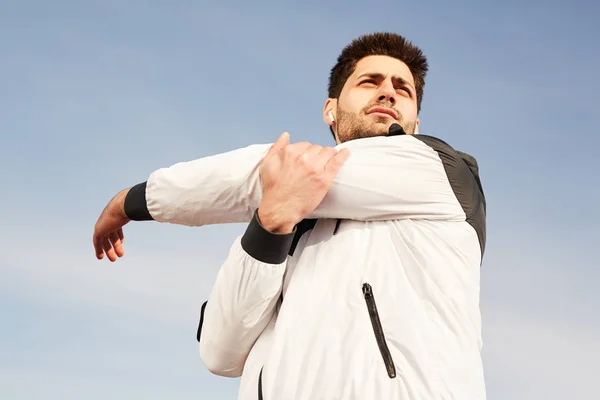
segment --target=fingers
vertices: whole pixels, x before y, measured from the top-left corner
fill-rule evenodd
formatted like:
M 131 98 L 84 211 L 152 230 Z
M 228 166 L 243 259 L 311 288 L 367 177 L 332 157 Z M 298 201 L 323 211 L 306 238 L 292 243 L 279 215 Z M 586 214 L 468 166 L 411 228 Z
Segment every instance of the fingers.
M 287 146 L 286 150 L 288 154 L 289 155 L 294 156 L 301 156 L 309 149 L 313 147 L 320 147 L 307 142 L 298 142 Z
M 299 155 L 300 161 L 310 166 L 314 166 L 315 162 L 315 158 L 319 153 L 321 149 L 321 146 L 315 145 L 309 143 L 304 146 L 295 146 L 295 150 Z
M 95 250 L 96 257 L 99 261 L 100 260 L 104 258 L 104 247 L 103 238 L 96 235 L 94 235 L 93 238 L 93 243 Z
M 111 244 L 109 237 L 104 237 L 103 242 L 104 251 L 110 261 L 112 262 L 116 261 L 117 257 L 117 256 Z
M 289 145 L 290 140 L 289 133 L 285 132 L 280 137 L 271 147 L 268 152 L 267 157 L 271 156 L 284 149 L 287 155 L 292 157 L 304 164 L 309 166 L 313 171 L 318 172 L 325 171 L 331 179 L 336 175 L 343 164 L 349 156 L 349 152 L 346 148 L 338 152 L 334 147 L 324 147 L 306 142 L 300 142 Z
M 336 149 L 331 147 L 322 147 L 316 155 L 312 161 L 313 167 L 315 171 L 319 172 L 323 172 L 326 166 L 330 159 L 336 155 L 337 153 Z
M 284 148 L 289 144 L 290 138 L 289 134 L 288 132 L 284 132 L 278 139 L 270 148 L 267 154 L 267 157 L 271 156 L 275 154 Z
M 124 254 L 124 250 L 122 244 L 121 238 L 119 236 L 117 232 L 114 233 L 109 236 L 109 239 L 117 257 L 122 257 Z
M 325 166 L 325 170 L 328 176 L 332 180 L 337 175 L 339 171 L 350 155 L 350 151 L 346 148 L 339 151 L 332 157 L 329 160 Z
M 123 234 L 122 229 L 107 236 L 101 237 L 94 235 L 93 239 L 95 250 L 96 256 L 99 260 L 103 259 L 105 254 L 112 263 L 124 255 L 123 240 Z
M 310 158 L 308 159 L 312 158 L 320 153 L 323 148 L 322 147 L 318 145 L 312 144 L 305 150 L 305 154 Z

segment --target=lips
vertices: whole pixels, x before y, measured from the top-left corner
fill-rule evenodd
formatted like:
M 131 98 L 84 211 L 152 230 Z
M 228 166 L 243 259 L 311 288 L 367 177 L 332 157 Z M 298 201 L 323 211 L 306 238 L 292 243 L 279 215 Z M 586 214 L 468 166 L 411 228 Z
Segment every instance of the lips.
M 368 113 L 369 114 L 377 113 L 380 114 L 385 114 L 391 117 L 395 120 L 399 119 L 398 118 L 398 114 L 393 109 L 382 107 L 375 107 L 371 109 L 370 109 Z

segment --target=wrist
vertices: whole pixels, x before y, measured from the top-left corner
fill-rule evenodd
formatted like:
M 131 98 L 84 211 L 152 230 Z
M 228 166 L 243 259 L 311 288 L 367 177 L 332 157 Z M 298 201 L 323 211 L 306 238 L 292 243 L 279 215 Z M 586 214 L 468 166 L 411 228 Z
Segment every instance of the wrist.
M 279 208 L 271 207 L 267 205 L 261 204 L 258 209 L 257 216 L 259 221 L 263 228 L 272 233 L 281 234 L 288 234 L 292 232 L 299 221 L 289 213 L 282 212 Z
M 248 255 L 261 262 L 269 264 L 282 264 L 288 256 L 294 240 L 296 232 L 295 226 L 291 232 L 287 233 L 276 233 L 268 231 L 260 222 L 258 216 L 258 210 L 256 210 L 252 219 L 249 223 L 245 232 L 241 239 L 241 246 Z
M 117 218 L 126 220 L 130 220 L 125 210 L 125 200 L 130 189 L 129 188 L 123 190 L 116 195 L 111 202 L 111 213 Z

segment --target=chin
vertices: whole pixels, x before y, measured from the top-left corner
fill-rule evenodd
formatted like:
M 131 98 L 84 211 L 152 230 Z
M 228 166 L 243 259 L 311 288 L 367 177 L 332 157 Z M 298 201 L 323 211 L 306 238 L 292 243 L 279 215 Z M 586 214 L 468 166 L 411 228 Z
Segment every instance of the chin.
M 362 123 L 352 126 L 349 130 L 344 129 L 344 133 L 338 131 L 339 138 L 341 143 L 352 140 L 364 138 L 384 136 L 388 134 L 389 127 L 395 122 L 387 118 L 383 117 L 376 120 L 378 121 L 370 121 L 367 124 L 363 119 Z
M 382 121 L 382 122 L 374 124 L 366 133 L 370 136 L 383 136 L 388 134 L 389 128 L 393 123 L 394 122 L 386 121 Z

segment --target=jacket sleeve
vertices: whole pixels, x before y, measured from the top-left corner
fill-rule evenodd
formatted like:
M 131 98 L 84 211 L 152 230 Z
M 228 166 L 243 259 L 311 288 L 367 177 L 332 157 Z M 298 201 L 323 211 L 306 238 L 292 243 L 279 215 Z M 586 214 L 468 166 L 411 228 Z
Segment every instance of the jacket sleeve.
M 347 147 L 352 153 L 341 169 L 324 200 L 308 218 L 330 218 L 364 220 L 379 220 L 413 218 L 452 220 L 465 220 L 468 211 L 463 206 L 476 210 L 485 200 L 470 169 L 457 152 L 441 140 L 426 135 L 403 135 L 390 137 L 378 137 L 355 140 L 338 145 L 338 149 Z M 157 221 L 196 226 L 219 223 L 248 222 L 252 217 L 252 212 L 259 206 L 262 194 L 258 167 L 270 144 L 251 146 L 234 151 L 179 164 L 155 171 L 144 184 L 133 188 L 126 200 L 126 212 L 135 219 L 153 219 Z
M 483 196 L 475 177 L 459 153 L 444 142 L 434 137 L 422 135 L 405 135 L 390 137 L 376 137 L 351 141 L 338 146 L 350 149 L 351 155 L 336 177 L 328 193 L 319 206 L 308 218 L 333 218 L 363 220 L 418 219 L 457 221 L 464 221 L 469 213 L 473 212 L 482 204 Z
M 262 189 L 259 176 L 259 165 L 271 146 L 270 144 L 259 144 L 191 161 L 177 163 L 169 167 L 159 169 L 150 174 L 148 180 L 131 188 L 125 200 L 125 211 L 131 220 L 150 220 L 190 226 L 200 226 L 214 224 L 250 222 L 255 209 L 259 206 L 262 196 Z
M 211 372 L 220 376 L 233 377 L 240 377 L 246 360 L 253 345 L 273 317 L 282 289 L 287 257 L 295 232 L 285 235 L 273 234 L 262 228 L 255 212 L 245 233 L 234 242 L 226 260 L 220 269 L 211 293 L 203 308 L 198 334 L 200 357 Z

